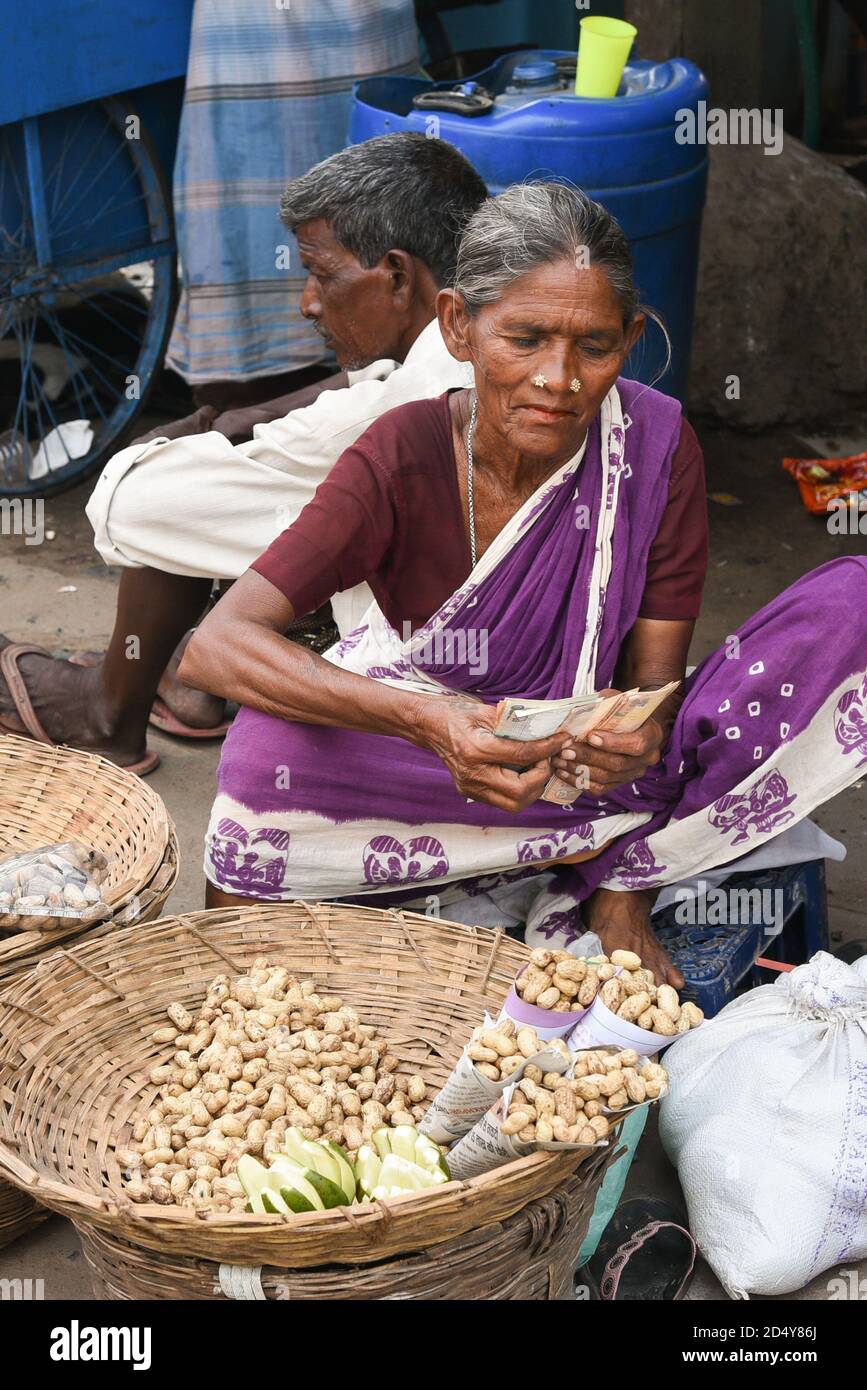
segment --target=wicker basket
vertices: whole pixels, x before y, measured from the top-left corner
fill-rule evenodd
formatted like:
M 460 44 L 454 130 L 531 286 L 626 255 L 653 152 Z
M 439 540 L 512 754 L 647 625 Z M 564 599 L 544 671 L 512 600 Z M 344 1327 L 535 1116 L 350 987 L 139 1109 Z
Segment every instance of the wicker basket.
M 114 912 L 109 922 L 70 925 L 45 931 L 0 932 L 0 993 L 14 979 L 34 969 L 53 970 L 66 947 L 76 939 L 98 937 L 119 927 L 156 919 L 177 881 L 179 862 L 177 837 L 160 796 L 139 778 L 102 758 L 65 748 L 54 748 L 12 736 L 0 736 L 0 857 L 76 837 L 113 857 L 105 894 Z M 29 1198 L 0 1180 L 0 1248 L 8 1244 L 50 1214 Z
M 504 1221 L 475 1229 L 457 1238 L 419 1252 L 372 1264 L 299 1270 L 267 1266 L 255 1271 L 255 1283 L 233 1279 L 230 1270 L 207 1261 L 169 1253 L 155 1261 L 151 1252 L 93 1227 L 79 1229 L 97 1300 L 215 1300 L 247 1296 L 312 1301 L 405 1299 L 416 1300 L 553 1300 L 570 1298 L 578 1255 L 588 1229 L 596 1193 L 614 1152 L 602 1149 L 577 1174 L 567 1179 L 557 1191 L 530 1203 Z
M 49 974 L 31 974 L 4 991 L 0 1007 L 0 1089 L 7 1103 L 0 1113 L 0 1172 L 23 1190 L 74 1221 L 80 1229 L 137 1247 L 143 1260 L 159 1266 L 177 1256 L 222 1263 L 301 1269 L 373 1263 L 448 1242 L 502 1222 L 560 1188 L 579 1166 L 586 1169 L 588 1191 L 597 1184 L 599 1150 L 536 1153 L 465 1182 L 454 1182 L 384 1202 L 288 1217 L 238 1213 L 203 1213 L 187 1208 L 132 1204 L 126 1197 L 112 1147 L 127 1140 L 133 1118 L 157 1091 L 147 1075 L 166 1050 L 150 1040 L 172 998 L 197 1009 L 215 973 L 244 973 L 261 954 L 345 998 L 385 1036 L 406 1073 L 421 1071 L 433 1088 L 441 1085 L 485 1009 L 498 1009 L 528 951 L 502 934 L 410 914 L 344 906 L 297 903 L 197 913 L 118 931 L 73 947 Z

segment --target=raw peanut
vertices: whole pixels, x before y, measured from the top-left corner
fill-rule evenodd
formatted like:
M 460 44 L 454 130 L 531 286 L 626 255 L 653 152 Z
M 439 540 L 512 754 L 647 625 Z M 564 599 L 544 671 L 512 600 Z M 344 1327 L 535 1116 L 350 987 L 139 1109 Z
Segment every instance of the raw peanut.
M 581 1008 L 589 1007 L 596 995 L 598 987 L 598 974 L 595 968 L 589 967 L 585 978 L 581 985 L 578 996 L 578 1002 Z
M 383 1104 L 387 1104 L 395 1095 L 395 1080 L 393 1074 L 386 1074 L 376 1083 L 373 1099 Z
M 322 1125 L 328 1116 L 330 1108 L 328 1100 L 320 1094 L 314 1097 L 307 1108 L 311 1120 L 315 1124 Z M 263 1110 L 263 1118 L 266 1116 Z
M 506 1017 L 499 1020 L 496 1025 L 496 1031 L 503 1033 L 505 1036 L 515 1038 L 517 1031 L 517 1025 L 513 1019 Z
M 173 1175 L 170 1182 L 170 1190 L 173 1198 L 177 1200 L 188 1192 L 191 1185 L 192 1180 L 188 1172 L 182 1171 Z
M 170 1163 L 174 1156 L 173 1150 L 168 1145 L 164 1148 L 155 1148 L 143 1153 L 142 1158 L 144 1164 L 147 1168 L 151 1168 L 160 1163 Z
M 574 1089 L 572 1080 L 568 1077 L 564 1075 L 555 1073 L 546 1073 L 543 1082 L 546 1088 L 555 1092 L 561 1088 L 565 1088 Z
M 191 1015 L 182 1004 L 176 1002 L 168 1005 L 166 1012 L 171 1022 L 181 1033 L 187 1033 L 192 1029 L 193 1019 Z
M 704 1021 L 704 1014 L 700 1007 L 690 1001 L 688 1001 L 681 1005 L 681 1015 L 686 1014 L 689 1019 L 690 1027 L 696 1027 Z
M 499 1055 L 495 1049 L 484 1046 L 479 1042 L 473 1042 L 468 1045 L 467 1052 L 469 1057 L 476 1062 L 485 1062 L 493 1064 L 498 1061 Z
M 556 985 L 552 986 L 542 991 L 538 996 L 536 1000 L 536 1006 L 543 1009 L 552 1009 L 556 1008 L 560 1001 L 560 992 Z
M 572 1058 L 567 1045 L 562 1038 L 556 1037 L 547 1040 L 543 1045 L 545 1051 L 553 1051 L 559 1055 L 569 1064 L 571 1064 Z
M 540 1049 L 540 1043 L 535 1029 L 528 1026 L 523 1026 L 517 1031 L 516 1038 L 518 1049 L 523 1056 L 527 1058 L 534 1056 Z
M 511 1110 L 503 1121 L 501 1127 L 502 1134 L 509 1135 L 516 1134 L 531 1123 L 533 1116 L 528 1110 Z
M 623 988 L 618 978 L 614 978 L 605 982 L 600 992 L 601 1003 L 614 1012 L 618 1011 L 625 998 Z
M 620 1088 L 607 1098 L 607 1104 L 609 1109 L 614 1110 L 622 1109 L 628 1102 L 628 1095 L 626 1089 Z
M 589 1126 L 594 1132 L 598 1139 L 603 1139 L 607 1137 L 610 1131 L 610 1124 L 604 1115 L 598 1115 L 589 1120 Z
M 597 1136 L 595 1130 L 588 1124 L 579 1129 L 576 1142 L 583 1145 L 595 1145 L 597 1141 Z
M 676 991 L 670 985 L 660 985 L 657 989 L 657 1007 L 676 1023 L 679 1019 L 680 1013 L 680 1002 Z
M 159 1044 L 171 1043 L 175 1041 L 178 1036 L 178 1029 L 171 1027 L 163 1027 L 154 1031 L 152 1035 L 152 1041 Z
M 142 1163 L 142 1155 L 133 1149 L 121 1147 L 116 1150 L 115 1156 L 118 1164 L 121 1168 L 128 1169 L 136 1169 L 141 1167 Z
M 651 999 L 648 991 L 642 991 L 637 994 L 630 996 L 620 1007 L 617 1011 L 617 1016 L 628 1022 L 634 1022 L 651 1006 Z
M 583 1110 L 583 1115 L 587 1121 L 602 1114 L 603 1110 L 602 1102 L 598 1100 L 591 1100 L 584 1103 Z
M 525 1060 L 520 1053 L 500 1060 L 499 1068 L 501 1080 L 509 1077 L 523 1065 Z
M 535 1137 L 537 1142 L 551 1142 L 554 1137 L 553 1126 L 550 1119 L 543 1117 L 537 1119 L 535 1130 Z
M 597 1083 L 600 1095 L 609 1098 L 620 1091 L 623 1085 L 622 1071 L 617 1069 L 600 1078 Z
M 573 999 L 579 994 L 579 984 L 555 972 L 553 979 L 553 983 L 566 999 Z
M 531 1080 L 537 1083 L 542 1083 L 543 1079 L 543 1074 L 541 1068 L 531 1063 L 526 1066 L 523 1074 L 525 1079 Z
M 601 983 L 607 982 L 615 976 L 616 972 L 616 968 L 613 964 L 606 962 L 598 967 L 598 977 Z
M 531 962 L 543 971 L 552 961 L 552 953 L 544 948 L 536 948 L 531 951 L 530 958 Z
M 558 962 L 556 973 L 566 979 L 579 984 L 584 980 L 587 970 L 586 961 L 567 955 L 564 959 Z
M 150 1081 L 156 1085 L 163 1084 L 171 1080 L 174 1074 L 174 1069 L 172 1066 L 165 1065 L 155 1067 L 150 1071 L 149 1076 Z
M 675 1025 L 671 1018 L 658 1007 L 652 1008 L 652 1031 L 663 1036 L 674 1036 L 676 1031 Z
M 653 1100 L 659 1098 L 662 1092 L 663 1087 L 663 1083 L 658 1080 L 648 1079 L 645 1084 L 646 1090 L 646 1099 Z
M 427 1086 L 423 1077 L 417 1074 L 411 1077 L 408 1084 L 407 1093 L 411 1101 L 415 1103 L 423 1102 L 426 1098 L 427 1094 Z
M 563 1087 L 558 1089 L 554 1094 L 554 1102 L 555 1114 L 561 1118 L 567 1126 L 573 1125 L 577 1119 L 578 1109 L 575 1096 L 570 1088 Z
M 651 1030 L 653 1026 L 653 1011 L 652 1007 L 648 1007 L 639 1017 L 636 1021 L 637 1026 L 647 1030 Z
M 537 1094 L 535 1102 L 535 1106 L 537 1117 L 544 1116 L 550 1118 L 555 1112 L 555 1095 L 550 1092 L 540 1089 Z
M 576 1082 L 576 1093 L 583 1101 L 599 1100 L 600 1092 L 598 1085 L 584 1078 Z
M 631 1102 L 639 1104 L 644 1102 L 646 1098 L 646 1084 L 642 1078 L 636 1073 L 630 1069 L 624 1072 L 626 1083 L 626 1089 L 628 1097 Z
M 525 1143 L 530 1143 L 534 1142 L 536 1135 L 535 1125 L 531 1123 L 519 1132 L 517 1136 L 519 1140 Z
M 514 1039 L 498 1030 L 494 1029 L 482 1033 L 480 1040 L 483 1046 L 494 1050 L 498 1056 L 505 1057 L 514 1055 L 518 1050 L 518 1045 Z
M 171 1127 L 166 1125 L 159 1125 L 154 1128 L 151 1148 L 162 1149 L 170 1146 L 171 1138 Z
M 617 977 L 624 994 L 627 997 L 648 989 L 653 982 L 647 981 L 644 977 L 644 972 L 624 972 Z
M 483 1062 L 475 1063 L 475 1069 L 482 1075 L 491 1081 L 498 1082 L 501 1080 L 499 1069 L 495 1066 L 489 1063 Z
M 639 1059 L 639 1054 L 633 1049 L 625 1049 L 619 1055 L 620 1064 L 622 1068 L 633 1067 L 637 1066 Z
M 548 977 L 544 973 L 540 973 L 529 978 L 524 984 L 523 989 L 519 990 L 527 1004 L 535 1004 L 540 994 L 549 987 Z
M 689 1031 L 691 1025 L 689 1015 L 684 1015 L 682 1008 L 681 1013 L 675 1026 L 675 1030 L 677 1035 L 683 1034 Z
M 640 969 L 642 965 L 641 959 L 638 955 L 631 951 L 618 949 L 612 952 L 610 958 L 610 962 L 615 966 L 620 966 L 627 970 L 632 971 Z
M 137 1142 L 141 1142 L 147 1133 L 149 1127 L 147 1121 L 142 1119 L 135 1122 L 132 1131 L 132 1139 Z

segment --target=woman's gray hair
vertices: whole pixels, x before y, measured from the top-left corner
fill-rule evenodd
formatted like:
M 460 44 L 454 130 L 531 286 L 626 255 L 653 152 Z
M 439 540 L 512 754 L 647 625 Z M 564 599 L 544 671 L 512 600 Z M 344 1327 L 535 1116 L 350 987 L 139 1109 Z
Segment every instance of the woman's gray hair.
M 459 246 L 454 289 L 460 292 L 471 316 L 498 300 L 510 284 L 544 265 L 568 259 L 578 267 L 597 266 L 604 271 L 622 307 L 625 328 L 641 311 L 658 323 L 666 339 L 668 356 L 663 373 L 671 362 L 671 344 L 659 315 L 641 304 L 634 281 L 633 260 L 627 237 L 611 213 L 576 186 L 554 181 L 541 181 L 515 184 L 497 196 L 486 200 L 469 220 Z

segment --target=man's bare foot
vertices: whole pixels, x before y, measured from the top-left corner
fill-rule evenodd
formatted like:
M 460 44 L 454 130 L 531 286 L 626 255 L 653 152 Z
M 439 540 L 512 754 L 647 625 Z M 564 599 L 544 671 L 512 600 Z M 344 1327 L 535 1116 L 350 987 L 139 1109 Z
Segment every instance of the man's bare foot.
M 179 680 L 177 672 L 191 635 L 190 630 L 178 645 L 159 682 L 158 695 L 176 718 L 189 727 L 199 729 L 213 729 L 222 723 L 225 717 L 226 705 L 225 700 L 191 688 Z
M 134 765 L 145 756 L 146 713 L 143 721 L 126 718 L 121 724 L 111 716 L 102 687 L 100 667 L 88 668 L 48 656 L 28 653 L 19 659 L 18 668 L 40 723 L 53 741 L 91 752 L 99 753 L 122 766 Z M 28 731 L 19 715 L 5 679 L 0 676 L 0 715 L 5 729 L 27 735 Z M 10 639 L 0 634 L 0 651 L 11 644 Z
M 659 941 L 651 925 L 650 911 L 658 890 L 642 890 L 621 892 L 598 888 L 582 906 L 582 916 L 587 927 L 599 936 L 606 954 L 618 949 L 631 950 L 641 957 L 643 965 L 653 970 L 658 983 L 668 983 L 678 990 L 684 986 L 685 979 Z

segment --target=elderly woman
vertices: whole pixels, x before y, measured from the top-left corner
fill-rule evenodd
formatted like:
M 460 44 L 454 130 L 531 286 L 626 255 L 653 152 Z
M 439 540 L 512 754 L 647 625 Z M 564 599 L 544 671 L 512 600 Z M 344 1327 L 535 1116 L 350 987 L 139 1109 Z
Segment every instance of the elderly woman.
M 531 744 L 494 737 L 495 703 L 506 696 L 558 699 L 605 688 L 656 687 L 683 677 L 707 556 L 701 453 L 676 401 L 619 375 L 643 329 L 625 236 L 606 210 L 570 186 L 541 183 L 514 187 L 482 205 L 462 237 L 455 289 L 440 292 L 437 313 L 450 352 L 468 364 L 468 387 L 400 407 L 378 420 L 341 458 L 310 504 L 206 618 L 189 647 L 180 675 L 186 682 L 244 705 L 225 743 L 207 842 L 208 902 L 365 897 L 373 905 L 435 898 L 444 916 L 457 915 L 462 899 L 520 885 L 530 939 L 568 942 L 580 922 L 598 931 L 606 947 L 636 948 L 665 980 L 683 983 L 650 928 L 650 906 L 660 887 L 741 857 L 856 779 L 867 761 L 867 560 L 845 558 L 807 576 L 744 625 L 636 733 L 592 735 L 584 745 L 561 733 Z M 364 579 L 376 598 L 358 630 L 320 658 L 282 636 L 293 620 Z M 539 798 L 552 771 L 582 790 L 569 805 Z

